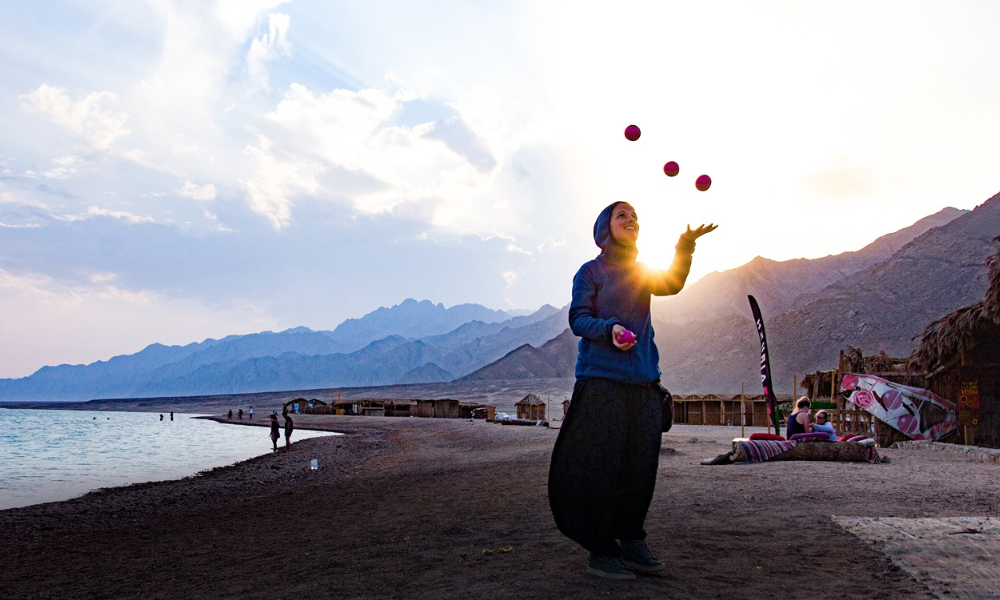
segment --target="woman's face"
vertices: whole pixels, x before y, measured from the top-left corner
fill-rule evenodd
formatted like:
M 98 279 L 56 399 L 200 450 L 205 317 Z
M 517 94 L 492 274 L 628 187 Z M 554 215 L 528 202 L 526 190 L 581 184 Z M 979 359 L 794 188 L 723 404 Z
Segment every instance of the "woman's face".
M 610 224 L 610 230 L 613 239 L 621 244 L 628 245 L 634 245 L 638 237 L 639 231 L 639 225 L 637 216 L 635 210 L 630 204 L 624 202 L 615 206 L 612 212 Z

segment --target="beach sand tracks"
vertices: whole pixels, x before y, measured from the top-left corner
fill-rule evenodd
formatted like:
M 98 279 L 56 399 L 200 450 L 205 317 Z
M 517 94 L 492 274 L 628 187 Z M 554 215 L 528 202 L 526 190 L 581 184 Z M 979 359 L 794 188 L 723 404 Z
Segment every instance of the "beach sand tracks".
M 896 564 L 925 585 L 939 598 L 960 599 L 977 599 L 1000 598 L 1000 519 L 988 517 L 905 518 L 885 517 L 854 517 L 834 516 L 834 522 L 861 539 L 873 544 Z

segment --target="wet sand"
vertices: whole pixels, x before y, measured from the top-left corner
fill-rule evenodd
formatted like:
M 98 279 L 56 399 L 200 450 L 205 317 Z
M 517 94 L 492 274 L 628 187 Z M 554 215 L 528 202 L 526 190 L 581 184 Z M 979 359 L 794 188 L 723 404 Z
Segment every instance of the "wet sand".
M 626 598 L 932 598 L 927 588 L 875 548 L 839 527 L 832 517 L 923 517 L 1000 516 L 1000 465 L 953 453 L 887 449 L 891 464 L 778 462 L 754 465 L 702 466 L 698 462 L 725 451 L 740 427 L 677 426 L 664 437 L 657 491 L 647 521 L 649 545 L 668 566 L 664 572 L 629 582 L 604 580 L 585 574 L 586 552 L 555 530 L 546 497 L 548 461 L 558 430 L 463 420 L 298 415 L 295 426 L 347 433 L 293 443 L 291 451 L 274 453 L 180 480 L 101 490 L 73 500 L 0 511 L 0 585 L 6 598 L 556 598 L 610 596 Z M 270 443 L 261 422 L 262 445 Z M 319 470 L 308 468 L 312 458 L 318 459 Z

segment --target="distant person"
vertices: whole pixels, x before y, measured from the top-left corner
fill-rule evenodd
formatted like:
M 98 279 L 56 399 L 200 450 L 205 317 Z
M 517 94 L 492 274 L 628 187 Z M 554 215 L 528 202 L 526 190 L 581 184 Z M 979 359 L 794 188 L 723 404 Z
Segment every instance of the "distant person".
M 164 417 L 162 413 L 159 416 L 159 420 L 162 422 L 164 419 Z
M 810 411 L 811 403 L 807 396 L 802 396 L 797 402 L 795 411 L 788 416 L 786 423 L 786 434 L 789 439 L 794 435 L 802 433 L 812 433 L 813 427 L 810 421 Z
M 249 409 L 249 420 L 252 421 L 254 411 L 252 406 L 250 406 Z
M 828 434 L 830 441 L 837 441 L 838 437 L 834 428 L 829 422 L 829 414 L 824 410 L 819 410 L 815 416 L 815 422 L 813 425 L 813 432 L 820 432 Z
M 276 415 L 272 413 L 270 424 L 270 437 L 272 441 L 274 451 L 277 452 L 277 441 L 280 436 L 280 431 Z
M 174 414 L 172 410 L 170 413 L 170 420 L 173 421 L 174 419 Z
M 290 449 L 290 438 L 292 434 L 294 427 L 293 422 L 290 416 L 287 412 L 283 412 L 284 420 L 284 430 L 286 446 L 286 451 Z
M 689 273 L 696 239 L 716 229 L 714 223 L 681 233 L 671 267 L 668 271 L 650 270 L 636 261 L 639 224 L 635 209 L 627 202 L 613 202 L 599 214 L 593 229 L 595 243 L 603 250 L 599 256 L 583 265 L 574 276 L 568 320 L 573 333 L 581 338 L 575 370 L 576 380 L 568 413 L 558 435 L 552 455 L 548 483 L 550 507 L 559 530 L 589 552 L 587 572 L 608 579 L 636 579 L 632 571 L 659 572 L 666 566 L 654 557 L 646 545 L 645 519 L 654 493 L 665 421 L 662 413 L 665 391 L 660 385 L 659 361 L 650 315 L 651 296 L 676 295 L 683 287 Z
M 228 420 L 231 420 L 233 416 L 233 412 L 232 409 L 229 409 L 228 414 Z
M 244 412 L 242 408 L 239 408 L 238 411 L 238 419 L 242 421 Z

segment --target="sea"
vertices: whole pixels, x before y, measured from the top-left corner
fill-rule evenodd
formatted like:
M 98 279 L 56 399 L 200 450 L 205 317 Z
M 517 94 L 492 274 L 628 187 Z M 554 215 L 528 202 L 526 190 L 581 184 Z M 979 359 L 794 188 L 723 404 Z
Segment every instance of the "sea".
M 201 415 L 175 413 L 172 421 L 168 411 L 160 421 L 160 413 L 60 410 L 0 409 L 0 510 L 74 498 L 96 489 L 145 482 L 178 479 L 216 467 L 229 465 L 271 452 L 272 446 L 268 428 L 237 426 L 196 418 Z M 337 433 L 296 430 L 291 442 Z

